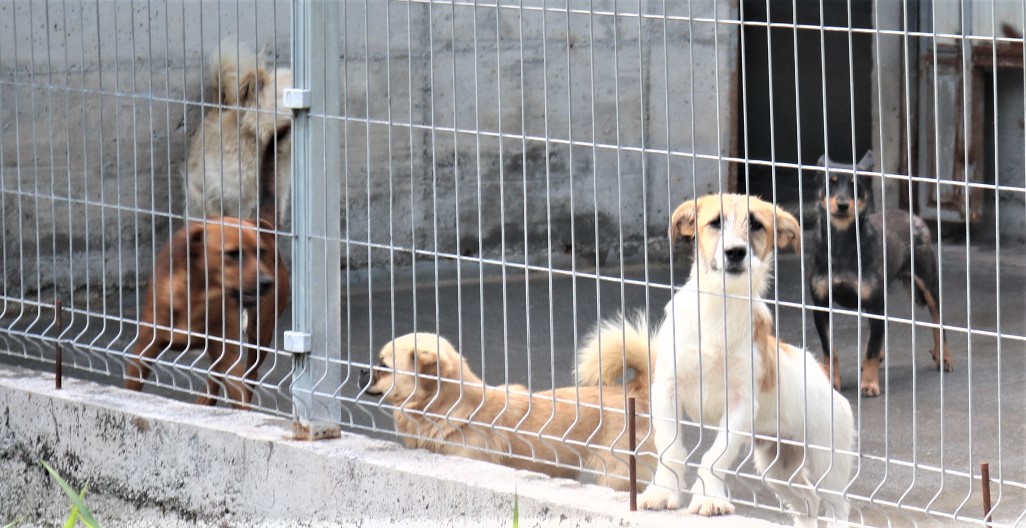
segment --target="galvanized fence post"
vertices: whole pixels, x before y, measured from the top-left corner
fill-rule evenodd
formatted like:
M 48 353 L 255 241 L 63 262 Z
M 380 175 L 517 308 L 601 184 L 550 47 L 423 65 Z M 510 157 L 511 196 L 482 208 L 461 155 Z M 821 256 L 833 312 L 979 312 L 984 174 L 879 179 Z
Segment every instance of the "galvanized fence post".
M 338 177 L 341 173 L 339 151 L 339 30 L 338 3 L 330 0 L 293 0 L 293 58 L 294 88 L 288 95 L 286 104 L 296 109 L 292 130 L 293 226 L 295 241 L 293 248 L 293 330 L 285 334 L 285 348 L 294 355 L 292 387 L 294 427 L 298 437 L 311 439 L 338 436 L 342 402 L 335 396 L 341 384 L 341 355 L 340 194 Z

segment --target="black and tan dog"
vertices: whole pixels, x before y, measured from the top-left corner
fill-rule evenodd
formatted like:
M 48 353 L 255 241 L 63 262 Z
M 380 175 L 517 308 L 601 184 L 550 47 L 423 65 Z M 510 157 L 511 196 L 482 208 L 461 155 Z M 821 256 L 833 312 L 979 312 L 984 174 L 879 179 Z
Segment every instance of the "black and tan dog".
M 198 397 L 198 404 L 214 405 L 222 385 L 234 407 L 243 408 L 249 404 L 259 368 L 266 355 L 264 351 L 249 344 L 254 343 L 262 348 L 271 345 L 277 317 L 289 302 L 290 288 L 289 274 L 278 252 L 270 223 L 226 217 L 213 217 L 200 221 L 191 222 L 177 231 L 156 258 L 154 271 L 142 305 L 134 355 L 126 366 L 125 388 L 140 391 L 150 370 L 149 363 L 166 350 L 182 350 L 203 346 L 211 363 L 205 396 Z
M 820 309 L 814 312 L 814 319 L 826 360 L 824 368 L 828 369 L 832 359 L 834 387 L 839 389 L 841 384 L 836 351 L 831 348 L 830 318 L 826 309 L 831 301 L 845 308 L 855 308 L 860 304 L 865 313 L 884 316 L 884 292 L 893 279 L 900 278 L 907 287 L 914 288 L 916 302 L 927 307 L 935 324 L 932 354 L 937 369 L 952 370 L 952 361 L 944 334 L 940 327 L 940 299 L 938 295 L 938 268 L 931 233 L 922 219 L 905 211 L 893 210 L 869 214 L 872 202 L 872 183 L 869 176 L 858 172 L 873 170 L 873 152 L 869 150 L 856 166 L 833 162 L 824 154 L 818 164 L 826 169 L 817 174 L 819 217 L 812 244 L 812 265 L 809 275 L 809 284 L 813 300 Z M 869 335 L 860 390 L 864 396 L 878 396 L 880 391 L 878 370 L 883 357 L 884 320 L 871 317 Z

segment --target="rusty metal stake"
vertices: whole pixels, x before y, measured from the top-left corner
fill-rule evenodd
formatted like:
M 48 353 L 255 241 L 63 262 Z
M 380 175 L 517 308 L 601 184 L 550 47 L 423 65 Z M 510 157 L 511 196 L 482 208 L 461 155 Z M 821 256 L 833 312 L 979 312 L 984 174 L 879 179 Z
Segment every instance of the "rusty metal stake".
M 982 497 L 984 512 L 984 517 L 985 525 L 990 525 L 991 521 L 991 507 L 992 509 L 991 497 L 989 469 L 989 464 L 984 461 L 981 465 Z
M 55 388 L 58 390 L 62 389 L 62 349 L 60 339 L 63 333 L 62 316 L 62 299 L 57 299 L 55 303 L 55 319 L 57 331 L 57 338 L 55 341 Z
M 628 435 L 628 440 L 630 452 L 629 459 L 629 503 L 631 512 L 637 511 L 637 483 L 636 436 L 636 401 L 634 397 L 629 397 L 627 403 Z

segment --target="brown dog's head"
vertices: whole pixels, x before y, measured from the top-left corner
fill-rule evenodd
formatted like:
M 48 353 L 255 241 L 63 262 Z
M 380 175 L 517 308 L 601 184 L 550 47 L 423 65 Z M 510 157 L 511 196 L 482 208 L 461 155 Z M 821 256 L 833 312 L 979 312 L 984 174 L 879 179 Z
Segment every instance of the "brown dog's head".
M 753 290 L 761 294 L 766 283 L 766 278 L 772 266 L 775 246 L 800 248 L 801 234 L 799 224 L 793 216 L 779 207 L 753 196 L 733 194 L 715 194 L 684 202 L 673 212 L 670 229 L 670 239 L 680 236 L 696 240 L 695 269 L 702 274 L 716 273 L 718 277 L 703 278 L 712 288 L 725 283 L 730 290 L 733 283 L 747 291 L 750 276 Z
M 449 341 L 433 333 L 412 333 L 394 339 L 380 350 L 378 364 L 373 367 L 366 393 L 374 395 L 384 395 L 385 402 L 406 408 L 425 409 L 435 401 L 451 404 L 459 399 L 460 384 L 481 386 L 482 382 L 471 370 Z
M 251 307 L 256 305 L 258 299 L 274 291 L 279 262 L 276 246 L 270 224 L 264 221 L 257 222 L 230 217 L 211 217 L 203 221 L 191 222 L 187 228 L 191 278 L 195 286 L 201 286 L 208 291 L 222 290 L 226 297 L 237 300 L 242 306 Z

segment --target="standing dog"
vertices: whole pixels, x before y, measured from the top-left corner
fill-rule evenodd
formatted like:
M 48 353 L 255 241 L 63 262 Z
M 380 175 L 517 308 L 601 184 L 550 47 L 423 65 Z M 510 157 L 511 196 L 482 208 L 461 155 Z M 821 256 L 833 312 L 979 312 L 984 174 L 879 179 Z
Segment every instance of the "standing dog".
M 444 337 L 429 333 L 415 333 L 398 337 L 381 348 L 379 361 L 363 384 L 368 394 L 384 396 L 383 400 L 394 407 L 393 416 L 396 428 L 409 448 L 423 448 L 439 453 L 483 460 L 511 467 L 544 473 L 554 477 L 575 478 L 581 472 L 572 466 L 587 467 L 599 474 L 598 483 L 619 490 L 628 489 L 626 455 L 628 444 L 624 407 L 627 395 L 637 397 L 637 439 L 648 438 L 648 371 L 648 337 L 643 333 L 622 334 L 620 328 L 607 328 L 587 341 L 579 360 L 578 372 L 581 382 L 603 385 L 560 388 L 552 391 L 531 393 L 521 385 L 487 386 L 470 368 L 464 359 Z M 654 463 L 651 444 L 642 444 L 646 463 L 638 464 L 639 478 L 647 478 Z M 617 381 L 629 368 L 635 371 L 634 377 L 621 386 Z M 627 341 L 626 356 L 610 345 Z
M 210 71 L 217 108 L 207 111 L 201 127 L 193 136 L 183 174 L 189 216 L 194 217 L 219 216 L 225 215 L 246 218 L 261 218 L 276 226 L 286 222 L 291 186 L 291 112 L 283 106 L 282 92 L 292 86 L 292 71 L 286 68 L 271 69 L 262 64 L 256 54 L 229 38 L 221 43 L 210 59 Z
M 754 441 L 754 462 L 770 487 L 792 508 L 799 526 L 815 526 L 821 497 L 833 508 L 828 513 L 845 523 L 850 508 L 841 494 L 850 476 L 850 455 L 830 451 L 852 449 L 853 419 L 849 403 L 836 391 L 811 355 L 774 338 L 772 315 L 764 299 L 776 247 L 800 246 L 800 228 L 794 217 L 779 208 L 754 197 L 727 194 L 711 195 L 683 203 L 673 213 L 669 236 L 694 238 L 696 250 L 690 278 L 671 298 L 656 337 L 657 358 L 651 390 L 655 444 L 662 458 L 654 478 L 638 502 L 645 509 L 680 508 L 687 452 L 682 439 L 681 409 L 692 419 L 718 427 L 713 444 L 702 457 L 688 512 L 710 516 L 734 512 L 719 474 L 733 465 L 743 445 Z
M 152 277 L 144 298 L 135 347 L 136 354 L 126 367 L 125 388 L 139 391 L 151 368 L 147 364 L 166 350 L 183 350 L 197 346 L 205 347 L 210 363 L 210 371 L 205 395 L 197 399 L 198 404 L 214 405 L 222 385 L 236 408 L 244 408 L 251 401 L 251 385 L 256 380 L 266 352 L 251 346 L 242 351 L 243 343 L 255 343 L 261 347 L 268 347 L 273 341 L 276 320 L 289 300 L 290 290 L 289 274 L 276 248 L 275 238 L 268 223 L 225 217 L 190 223 L 177 231 L 157 256 Z
M 826 169 L 817 175 L 819 219 L 813 240 L 813 263 L 808 278 L 813 301 L 821 309 L 814 311 L 814 320 L 821 342 L 828 370 L 832 364 L 834 387 L 840 389 L 841 383 L 837 353 L 832 347 L 829 312 L 830 300 L 844 308 L 860 308 L 867 313 L 883 317 L 885 290 L 898 277 L 909 287 L 914 286 L 916 302 L 928 308 L 934 323 L 934 347 L 931 352 L 936 368 L 952 371 L 952 359 L 941 327 L 937 262 L 931 234 L 925 222 L 911 213 L 895 210 L 868 214 L 872 200 L 872 190 L 870 177 L 859 172 L 873 169 L 873 154 L 870 150 L 856 166 L 833 163 L 824 154 L 818 163 Z M 878 396 L 880 392 L 878 373 L 881 361 L 885 322 L 882 318 L 871 318 L 860 390 L 863 396 Z

